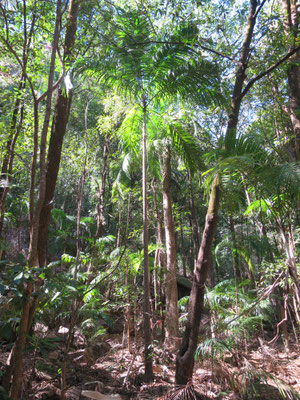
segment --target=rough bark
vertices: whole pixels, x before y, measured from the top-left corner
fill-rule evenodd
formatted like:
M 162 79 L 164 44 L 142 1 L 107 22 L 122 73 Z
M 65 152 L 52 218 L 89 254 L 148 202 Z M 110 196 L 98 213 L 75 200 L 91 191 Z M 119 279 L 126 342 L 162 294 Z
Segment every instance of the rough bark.
M 292 141 L 294 144 L 294 157 L 296 161 L 300 161 L 300 53 L 298 50 L 290 59 L 290 60 L 287 72 L 288 79 L 289 101 L 289 110 L 288 110 L 293 128 L 293 135 Z M 298 44 L 299 20 L 299 14 L 297 10 L 298 5 L 296 0 L 282 0 L 282 5 L 284 28 L 287 39 L 291 49 L 295 48 Z
M 199 251 L 200 241 L 198 231 L 198 226 L 196 218 L 196 213 L 194 200 L 194 196 L 192 184 L 192 178 L 191 173 L 189 170 L 188 175 L 190 194 L 190 218 L 192 229 L 193 244 L 194 250 L 194 256 L 195 258 L 194 267 L 196 266 L 198 251 Z
M 217 175 L 214 180 L 211 192 L 204 230 L 195 270 L 189 305 L 188 318 L 185 331 L 179 352 L 176 359 L 176 374 L 175 378 L 176 384 L 186 385 L 192 378 L 194 363 L 194 355 L 196 348 L 200 322 L 203 307 L 205 283 L 208 272 L 211 267 L 211 250 L 214 236 L 217 224 L 217 215 L 219 206 L 220 188 L 220 179 Z M 246 30 L 243 43 L 240 54 L 239 65 L 237 70 L 226 131 L 225 142 L 225 150 L 231 149 L 234 143 L 236 135 L 236 131 L 241 103 L 243 96 L 243 85 L 246 78 L 246 72 L 251 42 L 257 15 L 256 11 L 258 4 L 258 0 L 250 0 L 250 4 Z
M 161 247 L 156 250 L 155 255 L 155 262 L 154 279 L 153 277 L 154 283 L 154 297 L 155 311 L 157 315 L 159 309 L 160 307 L 160 317 L 162 317 L 162 289 L 161 285 L 163 276 L 163 270 L 162 270 L 165 265 L 165 252 L 163 248 L 162 249 L 164 239 L 163 230 L 163 225 L 162 216 L 157 203 L 157 196 L 155 184 L 154 179 L 152 182 L 153 199 L 155 215 L 156 223 L 156 244 Z
M 54 75 L 56 53 L 59 37 L 59 30 L 61 7 L 61 1 L 57 0 L 56 19 L 53 39 L 52 50 L 48 80 L 48 85 L 46 107 L 43 126 L 41 134 L 40 145 L 40 173 L 39 196 L 35 207 L 32 211 L 32 217 L 30 223 L 30 239 L 28 257 L 28 264 L 29 268 L 38 267 L 37 256 L 37 246 L 38 224 L 40 213 L 45 191 L 45 156 L 46 142 L 50 118 L 51 112 L 52 90 Z M 20 398 L 22 389 L 23 362 L 23 354 L 26 342 L 26 335 L 28 332 L 28 325 L 30 317 L 30 307 L 32 288 L 32 283 L 30 282 L 25 284 L 25 289 L 22 302 L 23 304 L 20 323 L 19 332 L 13 351 L 11 371 L 12 375 L 12 382 L 10 394 L 12 400 L 17 400 Z M 37 113 L 37 103 L 35 95 L 34 97 L 34 104 L 35 118 Z M 37 132 L 38 126 L 35 119 L 35 141 L 37 138 Z M 8 370 L 11 368 L 8 365 Z
M 241 276 L 239 259 L 239 255 L 237 251 L 237 244 L 235 228 L 234 220 L 231 214 L 229 217 L 229 228 L 231 235 L 232 244 L 233 250 L 232 248 L 233 263 L 234 271 L 236 282 L 236 283 L 240 280 Z
M 51 116 L 52 96 L 52 90 L 54 79 L 55 66 L 56 52 L 57 50 L 60 32 L 61 8 L 61 1 L 57 0 L 56 19 L 52 49 L 50 66 L 48 78 L 48 83 L 46 105 L 43 127 L 41 132 L 40 145 L 40 163 L 39 170 L 40 174 L 39 181 L 39 192 L 37 201 L 35 207 L 33 205 L 33 197 L 34 199 L 33 190 L 31 193 L 31 214 L 32 212 L 30 223 L 30 239 L 28 255 L 28 259 L 29 267 L 33 267 L 38 266 L 38 232 L 40 215 L 45 196 L 46 184 L 46 151 L 48 130 Z M 35 110 L 37 106 L 37 102 L 35 98 Z
M 72 98 L 72 89 L 68 92 L 64 89 L 60 88 L 57 93 L 50 139 L 47 158 L 46 188 L 45 192 L 45 196 L 40 216 L 39 231 L 38 235 L 39 261 L 41 267 L 45 266 L 47 247 L 48 229 L 51 217 L 51 211 L 53 207 L 53 203 L 54 195 L 61 158 L 62 146 L 66 130 Z M 77 18 L 80 4 L 80 0 L 71 0 L 70 3 L 64 45 L 64 55 L 63 59 L 65 63 L 71 64 L 73 60 L 73 50 L 75 42 L 77 23 Z
M 38 236 L 38 258 L 40 267 L 44 267 L 46 263 L 47 248 L 48 230 L 51 218 L 51 211 L 53 207 L 53 202 L 58 173 L 60 164 L 63 140 L 65 135 L 72 99 L 72 89 L 67 93 L 65 89 L 60 88 L 57 94 L 54 109 L 53 119 L 47 157 L 46 176 L 46 183 L 44 200 L 40 214 Z M 64 62 L 72 63 L 73 59 L 72 54 L 75 42 L 77 23 L 77 19 L 81 0 L 71 0 L 69 7 L 64 46 Z M 30 324 L 32 323 L 36 306 L 38 302 L 38 296 L 35 296 L 32 302 L 30 310 Z M 38 293 L 42 284 L 40 279 L 36 286 L 35 291 Z
M 211 193 L 209 206 L 206 217 L 206 221 L 196 265 L 190 297 L 188 314 L 188 318 L 184 335 L 176 361 L 176 374 L 175 379 L 177 385 L 185 385 L 192 378 L 194 363 L 194 356 L 197 345 L 199 327 L 203 306 L 205 287 L 205 282 L 207 277 L 208 271 L 211 266 L 211 250 L 214 236 L 217 224 L 217 217 L 219 205 L 220 193 L 220 181 L 218 176 L 214 181 Z
M 144 360 L 145 368 L 145 381 L 151 381 L 153 378 L 153 366 L 151 352 L 152 354 L 152 349 L 151 314 L 150 291 L 150 275 L 149 268 L 148 245 L 148 212 L 147 189 L 147 136 L 146 113 L 146 103 L 144 99 L 143 104 L 143 140 L 142 138 L 143 146 L 143 157 L 142 176 L 143 208 L 143 238 L 144 260 L 144 297 L 143 312 L 144 334 L 144 350 L 145 362 Z
M 33 199 L 35 176 L 35 171 L 36 157 L 32 162 L 31 203 L 30 217 L 31 231 L 30 244 L 28 258 L 29 267 L 40 266 L 44 266 L 45 259 L 40 259 L 40 251 L 43 250 L 40 245 L 40 232 L 39 228 L 44 225 L 40 223 L 44 204 L 48 201 L 47 193 L 48 175 L 49 170 L 52 172 L 49 166 L 49 155 L 51 144 L 48 153 L 48 165 L 46 166 L 45 158 L 46 148 L 46 140 L 50 120 L 55 60 L 55 55 L 57 47 L 59 32 L 59 27 L 61 16 L 61 1 L 57 0 L 57 15 L 52 49 L 51 64 L 49 74 L 45 117 L 41 136 L 40 167 L 40 179 L 39 196 L 35 208 Z M 13 376 L 12 384 L 10 393 L 12 400 L 19 400 L 21 392 L 23 361 L 23 352 L 26 341 L 26 335 L 31 325 L 37 301 L 37 296 L 32 297 L 33 286 L 29 282 L 26 286 L 18 338 L 15 344 L 8 368 L 11 372 L 7 376 L 7 386 L 9 386 L 10 378 L 11 373 Z M 74 20 L 69 12 L 69 20 L 71 21 L 67 26 L 65 42 L 68 46 L 65 45 L 65 52 L 64 61 L 70 61 L 70 55 L 74 44 L 76 28 L 76 17 L 75 20 L 75 32 L 74 29 Z M 37 153 L 37 133 L 38 121 L 37 100 L 34 95 L 35 127 L 35 150 L 34 152 L 35 158 Z M 52 128 L 51 141 L 52 139 L 52 148 L 58 144 L 53 139 L 53 132 L 54 122 Z M 74 41 L 70 43 L 68 32 L 74 33 Z M 78 10 L 77 2 L 70 2 L 70 10 L 72 10 L 72 4 Z M 34 291 L 35 293 L 40 286 L 40 281 Z M 57 106 L 55 106 L 55 114 L 57 117 Z M 64 109 L 63 115 L 67 114 Z
M 98 197 L 97 211 L 96 222 L 97 223 L 96 238 L 100 238 L 102 235 L 102 229 L 105 222 L 104 213 L 104 201 L 106 184 L 106 180 L 108 164 L 109 144 L 109 143 L 110 137 L 106 138 L 103 150 L 102 168 L 101 179 L 101 186 L 99 190 Z
M 165 230 L 166 252 L 166 267 L 165 284 L 166 306 L 165 331 L 165 345 L 174 351 L 178 346 L 178 338 L 179 334 L 178 321 L 178 312 L 177 271 L 176 251 L 175 230 L 172 212 L 171 191 L 171 160 L 170 147 L 166 145 L 163 163 L 163 205 Z

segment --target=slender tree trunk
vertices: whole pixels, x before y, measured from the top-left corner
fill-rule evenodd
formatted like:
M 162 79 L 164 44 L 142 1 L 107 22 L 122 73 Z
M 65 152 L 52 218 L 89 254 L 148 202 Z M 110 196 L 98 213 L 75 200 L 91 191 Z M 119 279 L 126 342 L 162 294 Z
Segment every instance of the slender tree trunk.
M 214 181 L 207 213 L 205 226 L 194 275 L 192 288 L 190 296 L 188 315 L 188 320 L 186 324 L 186 328 L 179 352 L 176 361 L 176 384 L 185 385 L 192 378 L 194 363 L 194 356 L 197 345 L 199 327 L 203 306 L 205 287 L 205 282 L 207 277 L 208 271 L 211 266 L 211 251 L 213 239 L 217 224 L 217 217 L 219 205 L 220 191 L 220 181 L 218 176 Z
M 195 207 L 193 190 L 192 183 L 192 178 L 190 170 L 188 173 L 189 186 L 190 190 L 190 217 L 192 229 L 193 244 L 194 250 L 194 256 L 195 258 L 194 267 L 196 266 L 197 258 L 198 253 L 200 244 L 200 240 L 198 232 L 198 225 L 196 219 L 196 214 Z
M 102 229 L 105 221 L 104 214 L 104 200 L 105 196 L 106 180 L 108 164 L 109 145 L 110 137 L 109 137 L 107 138 L 106 138 L 103 150 L 102 170 L 101 177 L 101 186 L 99 190 L 98 197 L 97 211 L 96 224 L 97 222 L 96 238 L 100 238 L 102 235 Z
M 46 189 L 42 210 L 41 211 L 39 229 L 39 260 L 41 267 L 45 265 L 47 248 L 48 229 L 51 217 L 51 211 L 53 207 L 53 203 L 54 195 L 61 158 L 62 146 L 66 130 L 72 98 L 72 88 L 68 91 L 64 88 L 60 88 L 57 93 L 50 139 L 47 158 Z M 74 47 L 76 34 L 78 13 L 81 0 L 70 0 L 64 46 L 64 54 L 63 61 L 71 66 L 74 58 Z
M 8 167 L 11 154 L 11 149 L 14 133 L 17 127 L 17 123 L 18 115 L 21 109 L 22 98 L 25 87 L 26 80 L 25 79 L 24 73 L 22 73 L 18 87 L 17 91 L 17 95 L 14 106 L 9 130 L 9 136 L 6 143 L 2 165 L 1 170 L 1 179 L 3 180 L 7 178 Z M 0 199 L 3 191 L 3 185 L 0 188 Z
M 290 101 L 289 112 L 290 118 L 293 128 L 293 132 L 294 136 L 292 141 L 294 144 L 294 157 L 296 161 L 300 161 L 300 53 L 299 51 L 291 57 L 287 72 L 288 78 L 289 99 Z M 299 12 L 297 9 L 298 5 L 296 0 L 282 0 L 282 5 L 284 28 L 287 39 L 291 49 L 295 48 L 298 44 L 299 18 Z
M 44 267 L 46 263 L 48 231 L 51 217 L 51 212 L 53 205 L 54 195 L 61 158 L 62 146 L 67 124 L 69 118 L 69 114 L 72 98 L 72 89 L 68 91 L 64 88 L 60 88 L 58 91 L 54 108 L 53 120 L 47 158 L 46 177 L 45 194 L 39 220 L 38 239 L 38 257 L 40 267 Z M 73 58 L 73 50 L 75 42 L 77 23 L 77 19 L 81 0 L 71 0 L 69 7 L 64 46 L 64 55 L 63 59 L 65 63 L 72 64 Z M 38 301 L 38 296 L 34 297 L 30 310 L 30 321 L 32 322 Z M 41 280 L 37 282 L 35 291 L 39 292 L 42 282 Z
M 182 272 L 184 277 L 187 277 L 186 264 L 186 257 L 184 247 L 184 242 L 183 227 L 183 223 L 182 216 L 181 214 L 180 230 L 181 248 L 182 266 Z
M 24 103 L 20 107 L 20 116 L 19 121 L 16 127 L 16 121 L 14 121 L 14 114 L 11 129 L 15 132 L 11 132 L 10 138 L 8 139 L 6 147 L 7 147 L 7 152 L 4 156 L 1 173 L 1 179 L 4 183 L 0 188 L 0 238 L 2 237 L 2 233 L 4 220 L 5 208 L 6 198 L 10 188 L 11 177 L 13 169 L 14 153 L 14 148 L 22 127 L 23 122 L 24 110 Z M 15 108 L 18 107 L 16 103 Z
M 131 342 L 131 335 L 130 337 L 131 327 L 136 323 L 134 322 L 136 321 L 132 320 L 131 311 L 131 306 L 130 283 L 130 274 L 129 270 L 128 259 L 126 263 L 126 268 L 125 285 L 127 289 L 127 304 L 126 311 L 127 333 L 127 346 L 129 353 L 132 353 Z M 128 194 L 127 213 L 126 226 L 124 238 L 124 246 L 127 247 L 128 236 L 130 219 L 131 197 L 131 193 Z
M 211 252 L 212 244 L 217 224 L 217 215 L 219 207 L 220 187 L 220 179 L 217 175 L 213 182 L 205 225 L 195 270 L 189 305 L 188 318 L 185 331 L 179 352 L 176 361 L 176 375 L 175 380 L 177 384 L 185 385 L 192 379 L 194 363 L 194 354 L 196 349 L 200 322 L 203 307 L 205 283 L 208 272 L 211 267 Z M 243 85 L 246 77 L 246 72 L 251 43 L 256 19 L 257 0 L 250 0 L 250 5 L 246 31 L 240 55 L 239 66 L 236 73 L 236 77 L 233 92 L 225 139 L 225 149 L 229 150 L 234 146 L 236 135 L 236 131 L 242 98 Z
M 9 136 L 6 145 L 1 170 L 1 180 L 6 181 L 6 183 L 0 187 L 0 238 L 1 238 L 3 226 L 4 218 L 6 197 L 9 191 L 10 184 L 13 167 L 14 155 L 14 149 L 23 124 L 24 104 L 24 92 L 26 84 L 27 74 L 27 66 L 29 51 L 34 31 L 36 20 L 36 0 L 33 5 L 33 12 L 29 31 L 27 34 L 27 16 L 26 3 L 23 1 L 23 25 L 24 29 L 23 54 L 22 59 L 23 63 L 21 76 L 18 88 L 9 130 Z M 20 115 L 18 122 L 18 115 Z
M 296 262 L 293 245 L 291 243 L 291 236 L 288 235 L 282 222 L 283 221 L 278 221 L 277 225 L 278 225 L 283 245 L 284 250 L 286 254 L 288 267 L 289 271 L 289 274 L 293 280 L 295 285 L 295 289 L 297 292 L 298 297 L 300 297 L 300 284 L 298 275 Z
M 106 187 L 106 182 L 109 171 L 109 148 L 110 144 L 111 134 L 105 138 L 104 148 L 103 146 L 102 166 L 101 181 L 101 185 L 98 189 L 98 196 L 97 213 L 96 220 L 97 228 L 95 237 L 100 238 L 103 233 L 103 227 L 105 223 L 104 210 L 105 197 Z M 114 125 L 112 130 L 115 131 L 121 126 L 125 114 L 123 112 Z
M 81 262 L 81 230 L 80 223 L 85 184 L 87 173 L 88 146 L 87 135 L 88 129 L 87 124 L 87 120 L 89 101 L 88 102 L 85 111 L 85 154 L 82 172 L 79 183 L 78 188 L 77 204 L 76 227 L 76 258 L 75 262 L 73 278 L 76 284 L 78 273 L 78 268 Z M 73 333 L 78 316 L 78 310 L 82 302 L 81 299 L 76 298 L 72 300 L 72 317 L 69 329 L 66 347 L 65 346 L 61 371 L 61 400 L 65 400 L 65 395 L 67 388 L 67 363 L 68 355 L 72 341 Z
M 236 292 L 236 313 L 238 310 L 238 284 L 241 278 L 240 268 L 239 257 L 237 249 L 237 244 L 235 231 L 234 222 L 232 215 L 230 215 L 229 218 L 229 227 L 231 235 L 232 245 L 233 266 L 234 271 L 234 275 Z
M 178 339 L 179 335 L 178 320 L 178 306 L 177 277 L 176 247 L 174 222 L 172 213 L 171 192 L 171 161 L 170 146 L 166 145 L 163 163 L 163 205 L 165 229 L 166 251 L 166 260 L 167 258 L 165 281 L 166 307 L 165 330 L 165 345 L 174 351 L 178 348 Z
M 88 140 L 87 136 L 88 132 L 87 120 L 88 114 L 88 110 L 90 101 L 88 101 L 85 110 L 84 124 L 85 126 L 85 153 L 83 167 L 78 187 L 77 205 L 76 226 L 76 258 L 74 272 L 74 280 L 76 283 L 77 279 L 78 265 L 80 264 L 80 260 L 81 256 L 80 257 L 81 247 L 81 230 L 80 223 L 82 207 L 86 177 L 88 172 L 87 170 L 88 150 Z
M 51 59 L 48 80 L 48 87 L 44 122 L 41 134 L 40 147 L 40 173 L 39 194 L 35 209 L 33 210 L 30 229 L 30 240 L 28 258 L 28 265 L 30 269 L 39 266 L 37 254 L 38 234 L 38 226 L 40 214 L 45 192 L 45 173 L 46 175 L 45 161 L 46 141 L 51 113 L 52 95 L 52 90 L 54 78 L 55 60 L 59 37 L 59 29 L 61 14 L 61 0 L 58 0 L 56 8 L 56 18 L 53 41 Z M 12 384 L 10 394 L 12 400 L 19 400 L 21 395 L 22 387 L 23 364 L 24 352 L 26 341 L 26 335 L 28 331 L 30 315 L 30 308 L 31 296 L 33 287 L 31 282 L 25 283 L 25 290 L 18 337 L 15 344 L 14 353 L 11 359 L 13 361 L 12 372 Z M 34 109 L 36 114 L 36 98 L 34 98 Z M 35 134 L 38 128 L 35 120 Z
M 150 275 L 149 268 L 148 245 L 148 212 L 147 189 L 147 133 L 146 116 L 147 108 L 145 98 L 143 101 L 143 165 L 142 170 L 143 180 L 142 184 L 143 200 L 143 238 L 144 260 L 144 304 L 143 309 L 144 331 L 144 343 L 145 347 L 144 351 L 145 361 L 145 381 L 152 381 L 153 377 L 152 350 L 151 314 L 150 291 Z
M 154 207 L 156 222 L 156 244 L 162 248 L 156 249 L 155 256 L 155 262 L 154 281 L 155 307 L 155 311 L 157 314 L 159 309 L 159 305 L 161 302 L 161 286 L 162 268 L 164 267 L 165 263 L 164 264 L 165 254 L 163 247 L 162 249 L 163 243 L 163 229 L 162 216 L 157 204 L 157 196 L 154 179 L 152 182 L 153 199 Z

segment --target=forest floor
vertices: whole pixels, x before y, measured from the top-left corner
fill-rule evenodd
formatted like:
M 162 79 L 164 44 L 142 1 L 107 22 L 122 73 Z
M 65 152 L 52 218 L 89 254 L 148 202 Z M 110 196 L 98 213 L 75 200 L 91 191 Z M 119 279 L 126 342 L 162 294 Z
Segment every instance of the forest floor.
M 112 334 L 99 338 L 88 345 L 84 337 L 78 331 L 74 337 L 72 348 L 68 355 L 67 370 L 67 385 L 66 400 L 73 400 L 86 399 L 82 395 L 82 391 L 89 390 L 112 395 L 112 400 L 117 393 L 123 399 L 148 399 L 163 398 L 168 393 L 174 391 L 175 361 L 175 356 L 162 349 L 157 341 L 153 356 L 155 379 L 150 385 L 143 382 L 143 361 L 142 342 L 132 343 L 130 353 L 127 345 L 122 344 L 123 338 L 121 334 Z M 241 349 L 234 357 L 226 356 L 221 360 L 216 361 L 208 360 L 196 363 L 194 371 L 194 386 L 201 395 L 201 399 L 239 399 L 243 398 L 240 393 L 245 388 L 244 384 L 251 374 L 266 374 L 266 381 L 274 388 L 274 380 L 271 375 L 276 379 L 280 379 L 292 387 L 294 391 L 300 394 L 300 355 L 295 345 L 291 345 L 289 352 L 285 352 L 282 345 L 277 343 L 270 345 L 260 339 L 252 342 L 246 349 Z M 49 331 L 42 325 L 39 334 L 40 339 L 29 349 L 25 359 L 24 388 L 24 400 L 53 400 L 60 399 L 60 375 L 67 329 L 60 328 L 59 332 Z M 266 394 L 257 394 L 252 398 L 267 400 L 275 400 L 284 398 L 277 391 L 273 392 Z M 4 366 L 9 353 L 2 350 L 0 354 L 0 367 Z

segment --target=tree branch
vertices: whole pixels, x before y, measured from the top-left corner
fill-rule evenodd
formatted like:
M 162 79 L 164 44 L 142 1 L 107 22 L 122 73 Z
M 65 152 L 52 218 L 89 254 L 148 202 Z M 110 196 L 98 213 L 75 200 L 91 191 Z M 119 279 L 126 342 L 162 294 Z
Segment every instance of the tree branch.
M 58 85 L 59 86 L 63 79 L 65 75 L 65 69 L 64 64 L 63 62 L 58 48 L 57 47 L 57 52 L 62 68 L 62 73 L 61 75 L 52 87 L 51 92 L 52 92 L 57 89 Z M 48 91 L 46 91 L 37 99 L 37 103 L 39 103 L 45 99 L 48 93 Z
M 240 101 L 246 95 L 255 82 L 256 82 L 262 78 L 270 73 L 287 60 L 294 54 L 298 51 L 300 50 L 300 45 L 295 48 L 289 52 L 281 59 L 276 63 L 271 66 L 266 70 L 256 76 L 249 81 L 243 90 L 240 96 L 239 95 Z
M 7 42 L 9 39 L 9 31 L 7 17 L 6 13 L 0 1 L 0 9 L 4 18 L 5 22 L 5 27 Z
M 259 13 L 263 7 L 267 0 L 263 0 L 261 4 L 258 8 L 253 18 L 256 18 Z

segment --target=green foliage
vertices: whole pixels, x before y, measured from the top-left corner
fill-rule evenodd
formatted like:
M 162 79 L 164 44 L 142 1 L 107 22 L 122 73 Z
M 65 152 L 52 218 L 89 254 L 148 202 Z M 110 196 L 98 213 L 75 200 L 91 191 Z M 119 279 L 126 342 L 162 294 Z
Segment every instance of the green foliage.
M 28 336 L 28 347 L 27 345 L 26 350 L 27 352 L 31 352 L 34 350 L 38 350 L 44 359 L 48 359 L 48 353 L 55 350 L 62 341 L 62 338 L 59 337 L 55 338 L 45 338 L 37 336 Z
M 263 385 L 270 385 L 270 381 L 273 388 L 274 386 L 277 389 L 282 397 L 288 399 L 296 400 L 300 399 L 300 395 L 288 385 L 280 379 L 269 373 L 260 368 L 257 368 L 245 359 L 244 362 L 244 367 L 240 369 L 239 376 L 239 382 L 241 382 L 242 386 L 240 390 L 244 396 L 248 399 L 258 399 L 260 395 L 259 391 L 263 389 Z
M 11 398 L 10 398 L 8 393 L 6 391 L 1 385 L 0 388 L 0 398 L 3 400 L 11 400 Z
M 248 2 L 169 2 L 152 1 L 141 4 L 135 1 L 82 2 L 75 47 L 76 59 L 72 73 L 74 80 L 74 95 L 61 161 L 58 184 L 52 206 L 48 245 L 50 265 L 29 271 L 26 262 L 29 226 L 29 197 L 32 156 L 34 150 L 32 96 L 28 78 L 37 97 L 46 90 L 55 11 L 52 2 L 2 2 L 0 17 L 1 64 L 0 71 L 1 102 L 0 107 L 0 159 L 2 168 L 11 130 L 12 116 L 16 99 L 24 101 L 23 121 L 17 116 L 21 129 L 14 150 L 15 157 L 5 206 L 4 227 L 0 241 L 0 304 L 1 310 L 0 341 L 12 343 L 16 337 L 25 283 L 43 279 L 36 319 L 53 328 L 62 323 L 69 323 L 74 299 L 80 302 L 77 327 L 88 337 L 101 336 L 114 325 L 114 313 L 121 314 L 134 298 L 138 304 L 142 293 L 142 215 L 140 183 L 141 179 L 141 133 L 144 115 L 147 123 L 149 224 L 150 228 L 150 272 L 157 271 L 153 253 L 161 247 L 155 244 L 156 212 L 162 209 L 161 179 L 163 175 L 162 162 L 165 150 L 170 147 L 172 153 L 171 174 L 172 206 L 177 238 L 178 268 L 194 272 L 193 231 L 190 203 L 192 193 L 199 232 L 203 232 L 206 210 L 203 191 L 208 194 L 215 175 L 221 176 L 222 196 L 217 234 L 213 246 L 217 285 L 206 293 L 205 301 L 213 316 L 211 324 L 216 337 L 202 342 L 196 352 L 203 357 L 220 359 L 265 324 L 275 320 L 269 299 L 257 302 L 267 285 L 271 285 L 282 271 L 288 271 L 284 250 L 295 248 L 295 261 L 299 261 L 299 242 L 298 215 L 300 179 L 299 162 L 292 161 L 294 136 L 289 118 L 289 95 L 286 71 L 292 64 L 276 71 L 249 92 L 241 109 L 241 126 L 225 138 L 226 126 L 238 51 L 247 14 Z M 248 80 L 261 71 L 260 66 L 276 62 L 288 48 L 278 4 L 266 4 L 259 14 L 260 27 L 255 31 L 256 39 L 247 67 Z M 76 252 L 76 217 L 78 190 L 86 152 L 87 156 L 86 175 L 80 222 L 80 254 Z M 106 182 L 103 203 L 105 236 L 95 239 L 96 224 L 95 218 L 102 182 Z M 29 351 L 39 348 L 44 358 L 55 344 L 32 337 Z M 16 54 L 21 61 L 28 56 L 26 70 L 27 78 L 24 90 L 18 90 L 21 70 Z M 63 69 L 59 59 L 63 52 L 63 41 L 61 36 L 55 64 L 55 81 Z M 178 301 L 182 321 L 187 317 L 188 297 Z M 26 51 L 24 46 L 34 14 L 36 19 L 32 38 Z M 154 210 L 150 181 L 155 185 L 157 210 Z M 17 259 L 13 245 L 23 237 L 18 246 L 24 255 Z M 294 283 L 288 278 L 279 282 L 282 289 L 286 283 L 291 289 Z M 46 101 L 39 102 L 39 118 L 44 113 Z M 242 281 L 233 281 L 234 267 L 240 273 Z M 249 280 L 244 279 L 250 272 L 257 289 L 253 290 Z M 65 31 L 66 11 L 62 16 L 61 29 Z M 1 176 L 0 191 L 9 184 Z M 40 179 L 37 167 L 35 198 Z M 287 241 L 286 249 L 281 249 L 285 233 Z M 235 241 L 229 222 L 234 223 Z M 109 147 L 104 159 L 103 153 L 105 144 Z M 116 248 L 117 242 L 127 246 Z M 107 168 L 102 176 L 105 159 Z M 293 301 L 291 291 L 287 301 Z
M 201 358 L 202 359 L 212 359 L 210 360 L 219 359 L 223 359 L 225 353 L 229 354 L 228 353 L 232 354 L 233 349 L 232 348 L 233 343 L 232 342 L 232 338 L 227 338 L 226 340 L 222 340 L 217 338 L 209 338 L 200 343 L 197 348 L 195 354 L 195 359 Z
M 236 288 L 234 280 L 224 280 L 218 284 L 212 289 L 207 291 L 205 295 L 205 304 L 214 314 L 216 318 L 213 330 L 222 333 L 229 337 L 233 335 L 236 345 L 242 339 L 249 336 L 254 332 L 264 323 L 272 321 L 273 315 L 273 310 L 269 300 L 262 300 L 256 304 L 257 298 L 255 292 L 248 291 L 247 294 L 244 289 L 248 282 L 241 282 L 238 288 Z

